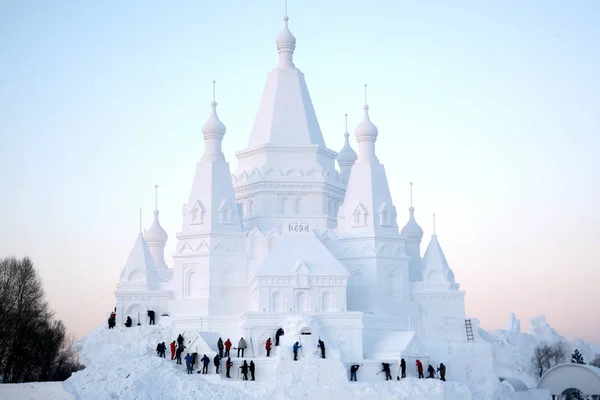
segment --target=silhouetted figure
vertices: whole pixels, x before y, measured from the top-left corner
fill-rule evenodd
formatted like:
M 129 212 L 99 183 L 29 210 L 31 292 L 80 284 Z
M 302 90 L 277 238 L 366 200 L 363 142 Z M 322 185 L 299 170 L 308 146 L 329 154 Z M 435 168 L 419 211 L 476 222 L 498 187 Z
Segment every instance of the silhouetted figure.
M 445 377 L 446 371 L 446 366 L 442 363 L 439 364 L 438 370 L 440 374 L 440 378 L 442 381 L 446 381 Z
M 406 363 L 404 359 L 402 357 L 400 364 L 401 374 L 401 378 L 406 378 Z
M 325 355 L 325 346 L 323 341 L 319 339 L 318 342 L 318 347 L 320 347 L 321 352 L 321 356 L 324 360 L 326 358 Z
M 230 378 L 230 371 L 233 364 L 230 358 L 228 358 L 226 362 L 226 377 L 229 378 Z
M 248 373 L 249 367 L 246 360 L 244 360 L 243 365 L 239 368 L 241 368 L 241 372 L 243 376 L 243 380 L 248 380 Z
M 210 361 L 210 360 L 205 353 L 203 357 L 201 360 L 203 364 L 202 373 L 203 374 L 207 374 L 208 372 L 208 368 Z
M 216 374 L 219 374 L 220 360 L 221 359 L 218 354 L 214 356 L 213 362 L 216 368 Z
M 195 365 L 196 365 L 198 357 L 198 354 L 195 352 L 194 351 L 191 355 L 191 362 L 192 370 L 193 370 Z
M 255 365 L 252 360 L 251 362 L 250 360 L 249 369 L 251 376 L 251 380 L 254 381 L 255 381 Z
M 298 349 L 302 347 L 297 340 L 293 346 L 294 360 L 294 361 L 298 361 L 297 360 Z
M 354 381 L 358 380 L 356 378 L 357 369 L 358 370 L 360 366 L 356 364 L 354 365 L 352 365 L 350 369 L 350 381 Z
M 131 327 L 132 325 L 132 320 L 129 315 L 126 320 L 125 325 L 127 327 Z
M 386 376 L 386 381 L 392 379 L 391 374 L 390 368 L 390 364 L 388 363 L 382 363 L 383 369 L 383 370 L 379 372 L 385 372 Z
M 155 312 L 153 310 L 149 310 L 147 313 L 147 314 L 149 318 L 149 325 L 155 325 Z
M 219 357 L 222 358 L 223 358 L 224 343 L 223 342 L 220 336 L 217 344 L 219 353 Z
M 280 336 L 284 335 L 284 330 L 281 328 L 280 328 L 276 331 L 275 340 L 275 346 L 279 346 L 279 344 Z
M 177 340 L 178 345 L 183 345 L 184 341 L 183 335 L 179 334 Z
M 429 365 L 427 370 L 428 372 L 427 380 L 428 379 L 434 379 L 435 377 L 435 368 L 434 370 L 433 366 Z

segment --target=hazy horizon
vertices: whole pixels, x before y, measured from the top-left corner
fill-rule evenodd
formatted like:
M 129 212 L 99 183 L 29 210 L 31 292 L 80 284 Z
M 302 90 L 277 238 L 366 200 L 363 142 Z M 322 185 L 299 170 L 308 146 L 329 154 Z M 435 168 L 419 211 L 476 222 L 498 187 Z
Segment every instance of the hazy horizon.
M 545 313 L 550 324 L 569 340 L 579 336 L 600 345 L 600 314 L 593 299 L 600 281 L 599 258 L 600 150 L 600 25 L 600 4 L 591 0 L 568 4 L 527 4 L 515 0 L 483 4 L 473 1 L 410 4 L 387 2 L 289 0 L 290 31 L 298 38 L 294 62 L 304 73 L 327 147 L 338 152 L 343 146 L 344 116 L 347 112 L 352 147 L 357 150 L 353 132 L 362 115 L 363 83 L 368 83 L 371 120 L 379 127 L 376 154 L 385 167 L 401 228 L 408 220 L 409 182 L 414 182 L 415 217 L 424 230 L 423 254 L 432 232 L 431 214 L 436 213 L 436 230 L 443 250 L 466 297 L 466 311 L 487 329 L 503 328 L 509 312 L 515 312 L 524 332 L 529 330 L 529 317 Z M 143 227 L 151 225 L 155 183 L 159 185 L 160 222 L 170 237 L 164 254 L 170 267 L 181 220 L 181 207 L 188 197 L 196 163 L 204 152 L 201 128 L 209 114 L 213 79 L 217 81 L 218 113 L 228 130 L 222 146 L 232 171 L 238 166 L 234 153 L 246 146 L 268 72 L 278 63 L 275 39 L 282 27 L 283 1 L 275 0 L 165 3 L 153 0 L 122 3 L 73 2 L 0 2 L 0 180 L 5 193 L 0 198 L 0 257 L 29 255 L 42 276 L 50 305 L 78 337 L 106 321 L 106 315 L 114 306 L 113 291 L 139 229 L 139 207 L 144 208 Z

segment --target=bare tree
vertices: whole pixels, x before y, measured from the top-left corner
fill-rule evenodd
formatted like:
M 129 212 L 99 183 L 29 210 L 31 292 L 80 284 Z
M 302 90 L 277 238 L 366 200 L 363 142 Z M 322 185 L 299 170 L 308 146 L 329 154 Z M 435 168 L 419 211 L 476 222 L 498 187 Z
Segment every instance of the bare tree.
M 531 360 L 531 373 L 538 378 L 541 378 L 546 371 L 557 365 L 565 362 L 567 354 L 566 350 L 566 346 L 564 342 L 558 341 L 553 344 L 544 341 L 535 347 Z

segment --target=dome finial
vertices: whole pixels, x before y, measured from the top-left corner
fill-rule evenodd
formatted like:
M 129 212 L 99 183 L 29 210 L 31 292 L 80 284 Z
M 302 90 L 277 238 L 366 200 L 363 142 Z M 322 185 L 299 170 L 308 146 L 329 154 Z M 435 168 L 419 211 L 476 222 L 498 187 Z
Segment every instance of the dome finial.
M 347 117 L 348 115 L 346 112 L 345 117 L 345 134 L 349 133 L 348 132 L 348 121 Z
M 212 104 L 213 102 L 215 106 L 216 104 L 216 94 L 215 96 L 216 88 L 216 81 L 214 80 L 212 81 L 213 87 L 213 97 Z
M 279 54 L 279 68 L 294 68 L 293 59 L 293 55 L 296 43 L 296 39 L 293 35 L 289 30 L 288 26 L 288 22 L 289 18 L 287 14 L 287 0 L 285 0 L 285 14 L 283 19 L 284 21 L 284 28 L 279 34 L 276 40 L 277 47 Z
M 157 197 L 158 185 L 155 185 L 155 210 L 158 210 L 157 203 Z
M 413 182 L 410 182 L 410 208 L 413 208 Z
M 433 215 L 433 237 L 434 237 L 438 236 L 436 234 L 436 223 L 435 212 Z
M 364 99 L 365 97 L 364 103 L 364 107 L 367 108 L 368 108 L 367 95 L 367 84 L 364 84 Z

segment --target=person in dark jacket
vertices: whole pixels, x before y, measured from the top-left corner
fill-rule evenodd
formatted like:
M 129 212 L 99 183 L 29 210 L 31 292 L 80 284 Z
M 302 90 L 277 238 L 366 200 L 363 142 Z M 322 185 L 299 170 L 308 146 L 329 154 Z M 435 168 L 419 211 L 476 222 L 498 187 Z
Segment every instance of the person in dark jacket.
M 158 356 L 160 357 L 161 349 L 161 344 L 160 342 L 157 346 L 156 351 Z
M 210 363 L 210 359 L 208 358 L 206 354 L 205 353 L 203 357 L 201 360 L 203 364 L 202 374 L 207 374 L 208 372 L 208 367 Z
M 318 341 L 318 347 L 320 347 L 321 352 L 321 356 L 324 360 L 326 358 L 325 355 L 325 347 L 324 343 L 320 338 Z
M 225 347 L 225 357 L 230 357 L 230 350 L 232 346 L 232 344 L 229 338 L 228 338 L 224 345 Z
M 171 355 L 171 359 L 172 361 L 175 357 L 176 351 L 176 342 L 174 341 L 170 344 Z
M 191 365 L 191 357 L 189 353 L 188 352 L 185 358 L 186 364 L 186 368 L 187 374 L 191 374 L 193 373 Z
M 424 378 L 423 370 L 423 366 L 420 360 L 417 359 L 416 362 L 418 374 L 418 378 L 420 379 Z
M 385 372 L 386 376 L 386 381 L 392 379 L 391 374 L 390 368 L 390 364 L 388 363 L 382 363 L 383 368 L 380 372 Z
M 249 370 L 251 375 L 251 380 L 254 381 L 255 381 L 255 365 L 251 359 L 249 366 Z
M 400 365 L 401 369 L 401 378 L 406 378 L 406 363 L 404 359 L 402 357 Z
M 439 365 L 438 370 L 440 374 L 440 378 L 442 381 L 446 381 L 445 376 L 446 372 L 446 368 L 444 364 L 442 363 L 440 363 L 440 367 Z
M 178 345 L 183 345 L 184 341 L 183 335 L 179 334 L 177 340 Z
M 176 352 L 176 356 L 177 364 L 182 364 L 181 355 L 183 352 L 185 348 L 185 346 L 181 345 L 177 348 Z
M 350 381 L 354 381 L 358 380 L 356 378 L 357 369 L 358 370 L 360 366 L 356 364 L 354 365 L 352 365 L 350 369 Z
M 265 345 L 266 353 L 266 357 L 270 357 L 271 345 L 272 345 L 271 340 L 271 338 L 268 338 Z
M 197 362 L 197 358 L 198 356 L 197 352 L 193 352 L 191 355 L 191 361 L 192 371 Z
M 297 340 L 293 346 L 294 360 L 295 361 L 297 361 L 297 357 L 298 349 L 302 347 Z
M 243 380 L 248 380 L 248 373 L 249 367 L 246 360 L 244 360 L 243 365 L 239 368 L 241 368 L 241 372 L 243 376 Z
M 149 310 L 148 309 L 147 314 L 149 318 L 149 325 L 155 325 L 155 312 L 153 310 Z
M 226 377 L 229 378 L 230 378 L 230 371 L 233 364 L 229 356 L 226 362 Z
M 132 320 L 129 315 L 126 320 L 125 325 L 127 327 L 131 327 L 132 325 Z
M 216 368 L 216 374 L 219 374 L 220 361 L 221 359 L 218 354 L 214 356 L 213 362 Z
M 427 370 L 428 372 L 427 380 L 428 379 L 434 379 L 435 377 L 435 368 L 434 370 L 433 366 L 429 365 Z
M 219 353 L 219 358 L 223 358 L 224 343 L 223 342 L 220 336 L 217 344 Z
M 280 328 L 276 331 L 275 340 L 275 346 L 279 346 L 280 336 L 284 335 L 284 330 L 281 328 Z

